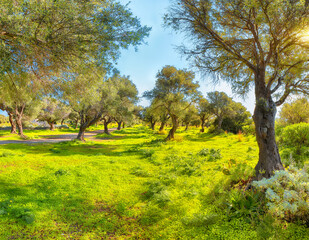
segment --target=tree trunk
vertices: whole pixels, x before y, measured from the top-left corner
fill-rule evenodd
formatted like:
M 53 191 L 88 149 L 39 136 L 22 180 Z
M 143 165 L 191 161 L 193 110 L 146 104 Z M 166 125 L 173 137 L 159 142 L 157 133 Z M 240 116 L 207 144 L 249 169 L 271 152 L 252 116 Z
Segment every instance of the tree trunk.
M 122 121 L 117 122 L 118 124 L 117 130 L 121 130 Z
M 61 124 L 62 126 L 65 120 L 63 119 L 62 119 Z
M 201 128 L 200 132 L 204 133 L 205 131 L 204 127 L 205 123 L 205 120 L 203 119 L 201 119 Z
M 87 124 L 85 123 L 83 124 L 81 124 L 79 129 L 79 133 L 78 134 L 77 139 L 84 142 L 85 141 L 84 136 L 84 134 L 87 128 Z
M 50 126 L 50 130 L 53 131 L 54 131 L 55 127 L 54 126 L 54 122 L 50 121 L 52 122 L 49 121 L 48 123 Z
M 18 131 L 18 135 L 23 138 L 27 138 L 26 137 L 23 132 L 22 119 L 20 116 L 16 116 L 16 121 L 15 119 Z
M 223 118 L 222 117 L 218 117 L 218 124 L 217 129 L 220 130 L 222 126 Z
M 79 114 L 80 116 L 80 125 L 79 132 L 77 136 L 77 140 L 83 141 L 83 142 L 85 141 L 84 136 L 84 134 L 86 130 L 88 127 L 93 125 L 97 123 L 102 117 L 102 112 L 97 113 L 94 117 L 90 117 L 87 115 L 87 111 L 82 110 Z
M 256 179 L 259 180 L 263 178 L 270 178 L 274 173 L 274 171 L 280 170 L 284 170 L 279 153 L 275 138 L 275 126 L 276 106 L 271 97 L 267 92 L 265 85 L 265 80 L 257 79 L 255 84 L 256 98 L 256 104 L 253 119 L 255 124 L 256 138 L 259 148 L 259 159 L 258 163 L 255 168 L 256 174 Z
M 151 129 L 154 130 L 155 130 L 155 126 L 156 122 L 154 121 L 155 122 L 151 122 Z
M 161 122 L 161 124 L 159 130 L 159 131 L 163 131 L 164 130 L 165 122 Z
M 14 121 L 13 114 L 9 112 L 8 111 L 10 126 L 11 124 L 11 134 L 17 134 L 16 129 L 16 125 Z
M 188 131 L 189 125 L 189 123 L 186 123 L 185 126 L 186 126 L 185 131 Z
M 18 131 L 18 135 L 23 138 L 27 138 L 26 137 L 23 132 L 22 119 L 25 106 L 24 103 L 23 105 L 19 107 L 17 105 L 15 108 L 15 120 L 17 127 Z
M 122 127 L 124 130 L 125 126 L 125 122 L 122 123 Z
M 79 122 L 78 118 L 75 122 L 75 126 L 74 129 L 76 129 L 78 125 L 78 120 Z
M 103 119 L 104 125 L 104 133 L 106 134 L 110 134 L 108 128 L 108 126 L 109 122 L 107 120 Z
M 178 119 L 174 116 L 170 117 L 172 118 L 172 128 L 171 128 L 167 137 L 166 140 L 170 140 L 174 139 L 174 136 L 176 131 L 178 127 Z

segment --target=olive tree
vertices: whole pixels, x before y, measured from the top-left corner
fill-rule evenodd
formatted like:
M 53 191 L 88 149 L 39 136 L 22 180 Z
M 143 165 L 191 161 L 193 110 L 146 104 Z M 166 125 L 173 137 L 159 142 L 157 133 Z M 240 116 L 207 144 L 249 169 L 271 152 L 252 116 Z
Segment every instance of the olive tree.
M 207 126 L 209 123 L 209 121 L 213 115 L 211 111 L 210 102 L 209 104 L 208 100 L 202 97 L 198 101 L 197 108 L 199 117 L 200 117 L 201 124 L 201 128 L 200 132 L 205 132 L 205 125 Z
M 286 124 L 294 124 L 304 122 L 309 122 L 309 102 L 307 98 L 303 97 L 303 98 L 296 99 L 295 101 L 289 103 L 285 103 L 282 108 L 280 114 L 280 120 Z
M 253 117 L 255 125 L 256 137 L 259 148 L 259 160 L 255 168 L 256 172 L 256 179 L 267 178 L 271 177 L 276 170 L 284 170 L 279 153 L 275 138 L 275 124 L 276 108 L 282 104 L 290 94 L 303 93 L 307 94 L 309 89 L 309 79 L 307 75 L 309 68 L 309 46 L 308 37 L 309 10 L 308 1 L 298 0 L 291 1 L 281 0 L 251 0 L 247 1 L 239 0 L 175 0 L 165 18 L 166 24 L 172 26 L 175 30 L 187 33 L 191 42 L 188 47 L 183 47 L 183 52 L 189 56 L 200 70 L 206 73 L 214 73 L 218 80 L 225 80 L 231 83 L 235 91 L 241 94 L 247 93 L 250 88 L 254 88 L 256 103 Z
M 46 121 L 50 126 L 50 130 L 53 131 L 54 129 L 54 124 L 58 121 L 68 118 L 71 112 L 71 109 L 66 105 L 55 98 L 47 97 L 42 100 L 42 107 L 37 117 L 38 121 Z
M 234 113 L 232 106 L 232 99 L 229 97 L 224 92 L 220 92 L 216 91 L 215 92 L 211 92 L 207 94 L 209 103 L 209 107 L 211 112 L 217 119 L 217 130 L 221 129 L 222 123 L 224 117 L 232 116 Z
M 193 72 L 185 70 L 179 70 L 172 66 L 165 66 L 158 73 L 156 77 L 157 78 L 155 86 L 153 90 L 144 93 L 144 96 L 153 101 L 154 105 L 164 107 L 172 121 L 172 126 L 166 139 L 169 140 L 174 139 L 175 133 L 177 129 L 179 124 L 179 120 L 186 109 L 194 102 L 196 102 L 200 94 L 198 91 L 199 84 L 193 81 L 195 76 Z

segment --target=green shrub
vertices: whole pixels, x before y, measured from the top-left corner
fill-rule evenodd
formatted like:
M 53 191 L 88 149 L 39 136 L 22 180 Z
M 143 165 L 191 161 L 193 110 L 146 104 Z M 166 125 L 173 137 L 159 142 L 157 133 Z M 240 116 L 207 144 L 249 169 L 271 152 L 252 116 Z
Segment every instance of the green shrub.
M 296 167 L 301 168 L 303 167 L 306 160 L 309 156 L 309 149 L 305 147 L 300 148 L 301 154 L 296 153 L 300 150 L 298 150 L 295 148 L 289 148 L 283 149 L 280 155 L 283 163 L 284 164 L 286 168 L 287 167 L 291 165 L 295 165 Z
M 257 188 L 265 191 L 265 195 L 268 202 L 267 206 L 271 214 L 279 218 L 291 221 L 298 220 L 308 223 L 309 221 L 309 174 L 304 170 L 300 170 L 291 166 L 288 171 L 277 171 L 274 176 L 268 179 L 262 179 L 262 180 L 253 182 L 253 186 Z
M 300 124 L 296 124 L 285 127 L 280 135 L 279 142 L 285 146 L 288 147 L 294 147 L 296 148 L 298 152 L 296 153 L 300 154 L 301 152 L 302 147 L 309 147 L 309 124 L 307 123 L 298 123 Z
M 255 125 L 253 124 L 249 125 L 246 125 L 242 127 L 242 132 L 246 135 L 255 135 Z
M 251 219 L 255 218 L 264 212 L 264 197 L 261 193 L 250 190 L 244 192 L 239 190 L 240 189 L 232 189 L 229 195 L 228 206 L 228 217 L 233 218 L 246 217 Z

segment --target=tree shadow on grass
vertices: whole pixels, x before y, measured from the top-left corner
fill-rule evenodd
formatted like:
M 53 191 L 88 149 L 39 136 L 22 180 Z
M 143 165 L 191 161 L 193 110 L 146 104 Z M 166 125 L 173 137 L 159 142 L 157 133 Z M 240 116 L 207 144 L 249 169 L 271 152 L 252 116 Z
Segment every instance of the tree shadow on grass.
M 0 179 L 0 195 L 1 199 L 0 204 L 1 221 L 6 223 L 5 232 L 0 232 L 0 237 L 6 237 L 6 239 L 48 239 L 70 238 L 77 239 L 89 233 L 95 233 L 95 236 L 108 236 L 112 237 L 118 234 L 129 234 L 129 230 L 125 226 L 129 220 L 135 226 L 132 231 L 137 230 L 138 232 L 139 224 L 138 219 L 134 219 L 126 215 L 127 209 L 123 203 L 106 202 L 89 198 L 87 192 L 90 191 L 90 181 L 87 182 L 88 186 L 88 190 L 78 188 L 74 189 L 70 188 L 68 182 L 75 184 L 72 180 L 75 176 L 64 173 L 50 172 L 45 175 L 35 180 L 30 185 L 17 184 L 13 184 L 5 179 Z M 79 190 L 83 190 L 82 194 Z
M 126 144 L 124 149 L 124 145 L 108 145 L 97 143 L 90 143 L 68 142 L 60 142 L 62 143 L 48 144 L 35 144 L 31 145 L 19 144 L 11 144 L 1 145 L 1 149 L 9 150 L 10 151 L 19 150 L 26 154 L 41 154 L 60 157 L 65 156 L 72 156 L 77 155 L 88 156 L 112 156 L 135 155 L 139 152 L 132 150 L 139 144 Z M 124 150 L 118 150 L 123 148 Z
M 202 133 L 201 133 L 198 134 L 194 136 L 190 135 L 188 135 L 185 137 L 186 139 L 187 140 L 195 142 L 201 142 L 212 141 L 214 140 L 212 139 L 220 135 L 216 134 Z

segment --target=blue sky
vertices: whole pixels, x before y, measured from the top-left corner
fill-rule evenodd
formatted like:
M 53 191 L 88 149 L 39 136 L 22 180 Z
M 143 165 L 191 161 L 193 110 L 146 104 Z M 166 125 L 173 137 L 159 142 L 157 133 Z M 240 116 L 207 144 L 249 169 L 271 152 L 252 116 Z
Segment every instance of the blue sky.
M 133 47 L 128 50 L 123 50 L 117 66 L 122 75 L 130 75 L 131 79 L 136 85 L 141 95 L 145 90 L 150 90 L 154 87 L 157 73 L 164 65 L 172 65 L 178 68 L 186 68 L 190 70 L 190 63 L 177 52 L 176 47 L 184 43 L 186 44 L 184 36 L 175 33 L 170 29 L 163 28 L 163 17 L 169 7 L 170 1 L 168 0 L 120 0 L 121 4 L 125 4 L 129 3 L 129 7 L 134 15 L 138 17 L 143 25 L 146 25 L 153 28 L 148 39 L 146 39 L 147 45 L 141 45 L 136 53 Z M 200 89 L 205 96 L 209 92 L 216 90 L 225 92 L 236 101 L 241 102 L 252 114 L 254 109 L 254 95 L 252 92 L 245 100 L 233 95 L 230 86 L 225 83 L 222 83 L 218 85 L 213 85 L 210 78 L 201 78 L 197 72 L 196 77 L 202 87 Z M 147 105 L 147 100 L 141 100 L 140 105 Z

